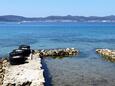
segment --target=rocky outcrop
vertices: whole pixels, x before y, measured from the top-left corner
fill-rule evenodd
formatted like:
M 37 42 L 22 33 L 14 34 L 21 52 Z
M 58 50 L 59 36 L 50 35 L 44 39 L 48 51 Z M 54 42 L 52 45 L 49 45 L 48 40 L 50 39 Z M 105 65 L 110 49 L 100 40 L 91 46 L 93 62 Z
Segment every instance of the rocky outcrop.
M 33 50 L 29 57 L 27 57 L 27 61 L 26 59 L 25 63 L 16 65 L 9 65 L 11 64 L 7 61 L 9 60 L 4 60 L 0 61 L 0 86 L 44 86 L 45 80 L 43 75 L 43 71 L 45 70 L 42 69 L 41 58 L 38 57 L 42 57 L 55 56 L 57 57 L 58 56 L 64 57 L 65 56 L 73 56 L 78 54 L 80 52 L 74 48 L 66 48 L 64 49 L 47 49 L 37 50 Z
M 0 63 L 0 86 L 2 86 L 4 74 L 3 71 L 3 65 L 1 64 L 3 64 L 1 60 Z
M 0 61 L 0 86 L 2 86 L 4 78 L 5 73 L 5 69 L 9 63 L 8 60 L 3 59 L 1 60 Z
M 35 50 L 35 54 L 37 54 L 41 57 L 47 57 L 52 56 L 50 57 L 55 56 L 63 56 L 61 57 L 68 56 L 73 56 L 78 54 L 80 52 L 74 48 L 66 48 L 64 49 L 47 49 Z
M 113 62 L 114 60 L 115 62 L 115 50 L 105 49 L 96 49 L 96 52 L 102 56 L 106 59 Z

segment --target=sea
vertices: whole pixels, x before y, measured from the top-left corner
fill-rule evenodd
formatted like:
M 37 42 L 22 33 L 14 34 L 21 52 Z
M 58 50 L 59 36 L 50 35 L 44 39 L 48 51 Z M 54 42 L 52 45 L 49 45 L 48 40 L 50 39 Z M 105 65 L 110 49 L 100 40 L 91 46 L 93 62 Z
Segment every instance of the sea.
M 102 58 L 100 55 L 96 54 L 95 50 L 98 48 L 102 48 L 115 49 L 115 23 L 89 23 L 68 22 L 64 23 L 60 22 L 46 22 L 42 23 L 38 22 L 27 22 L 23 23 L 11 22 L 1 22 L 0 25 L 0 57 L 7 56 L 8 56 L 9 51 L 10 52 L 14 49 L 18 48 L 19 45 L 24 44 L 30 45 L 32 49 L 43 49 L 64 48 L 75 48 L 79 50 L 80 52 L 78 56 L 73 56 L 61 58 L 56 58 L 48 57 L 44 58 L 44 63 L 46 66 L 48 73 L 47 73 L 50 80 L 46 80 L 53 86 L 115 86 L 115 63 L 113 62 L 108 61 Z

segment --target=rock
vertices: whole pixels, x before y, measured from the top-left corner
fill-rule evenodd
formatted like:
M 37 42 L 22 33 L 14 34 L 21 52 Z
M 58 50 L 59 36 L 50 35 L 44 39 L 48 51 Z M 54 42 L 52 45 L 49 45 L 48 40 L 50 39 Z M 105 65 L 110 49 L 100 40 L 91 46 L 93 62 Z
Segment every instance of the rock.
M 63 56 L 61 57 L 72 55 L 77 55 L 79 51 L 74 48 L 67 48 L 63 49 L 59 48 L 61 49 L 48 49 L 44 50 L 46 49 L 40 50 L 35 50 L 35 54 L 38 53 L 40 57 L 43 57 L 52 56 L 50 57 L 55 56 Z
M 8 60 L 3 60 L 3 64 L 8 62 Z
M 113 62 L 114 60 L 115 62 L 115 50 L 103 49 L 96 49 L 96 52 L 101 55 L 106 59 Z
M 44 85 L 39 85 L 39 83 L 43 83 L 45 82 L 43 74 L 43 69 L 41 69 L 42 65 L 41 64 L 41 58 L 38 58 L 37 55 L 32 55 L 34 56 L 32 60 L 28 59 L 27 62 L 28 63 L 13 66 L 11 65 L 5 69 L 7 69 L 7 72 L 6 72 L 4 77 L 3 86 L 42 86 Z
M 0 78 L 0 82 L 4 81 L 3 80 L 3 78 Z
M 66 56 L 66 52 L 64 51 L 59 51 L 58 54 L 58 56 Z
M 52 51 L 51 56 L 57 56 L 59 55 L 55 52 L 57 51 Z M 48 56 L 50 56 L 49 54 Z
M 3 62 L 4 61 L 0 60 L 0 86 L 2 86 L 3 82 L 4 75 L 3 74 Z
M 0 60 L 0 86 L 3 86 L 3 82 L 5 73 L 5 69 L 8 65 L 8 60 L 7 60 L 3 58 L 4 59 Z
M 30 86 L 32 82 L 26 81 L 28 82 L 24 82 L 21 86 Z
M 0 73 L 4 72 L 3 71 L 3 69 L 0 69 Z
M 0 81 L 0 86 L 3 86 L 3 81 Z
M 2 64 L 0 64 L 0 69 L 2 69 Z
M 9 83 L 5 86 L 15 86 L 17 85 Z
M 112 51 L 111 54 L 114 55 L 115 55 L 115 51 Z

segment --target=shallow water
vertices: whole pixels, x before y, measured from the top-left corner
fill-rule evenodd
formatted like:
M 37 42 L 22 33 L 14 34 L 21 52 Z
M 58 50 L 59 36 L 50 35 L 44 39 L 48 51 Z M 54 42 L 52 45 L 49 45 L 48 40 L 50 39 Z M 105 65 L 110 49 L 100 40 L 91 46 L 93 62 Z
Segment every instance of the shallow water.
M 18 45 L 23 44 L 30 44 L 34 49 L 49 48 L 63 48 L 72 47 L 76 48 L 80 50 L 80 56 L 70 57 L 60 59 L 46 58 L 45 61 L 49 70 L 49 72 L 52 77 L 52 84 L 55 86 L 114 86 L 115 84 L 115 63 L 112 63 L 104 60 L 99 56 L 95 53 L 95 49 L 98 48 L 106 48 L 115 49 L 115 23 L 26 23 L 20 24 L 13 22 L 15 23 L 0 23 L 0 55 L 2 56 L 6 54 L 12 50 L 12 49 L 17 48 Z
M 115 84 L 115 68 L 114 70 L 115 65 L 114 63 L 104 62 L 102 59 L 94 57 L 90 58 L 88 58 L 84 56 L 84 58 L 76 57 L 70 58 L 66 58 L 59 60 L 61 59 L 53 59 L 49 58 L 46 60 L 44 61 L 46 62 L 49 69 L 50 75 L 51 77 L 52 75 L 52 84 L 55 86 L 114 86 Z

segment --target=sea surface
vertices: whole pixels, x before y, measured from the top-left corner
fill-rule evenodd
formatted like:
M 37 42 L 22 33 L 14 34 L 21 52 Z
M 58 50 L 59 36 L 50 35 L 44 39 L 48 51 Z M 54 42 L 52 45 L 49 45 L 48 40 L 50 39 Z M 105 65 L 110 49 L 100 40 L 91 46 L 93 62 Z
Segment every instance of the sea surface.
M 0 57 L 1 57 L 8 54 L 11 50 L 16 48 L 21 44 L 29 44 L 34 49 L 39 49 L 60 48 L 70 48 L 72 47 L 77 49 L 80 50 L 80 54 L 78 56 L 61 58 L 62 59 L 57 58 L 53 58 L 49 57 L 44 59 L 44 61 L 48 69 L 49 75 L 51 79 L 51 84 L 54 86 L 115 86 L 115 63 L 110 62 L 103 59 L 98 55 L 96 54 L 95 49 L 100 48 L 104 48 L 115 49 L 115 23 L 60 23 L 36 23 L 38 22 L 30 23 L 16 23 L 14 22 L 10 23 L 6 23 L 2 22 L 1 24 L 0 22 Z

